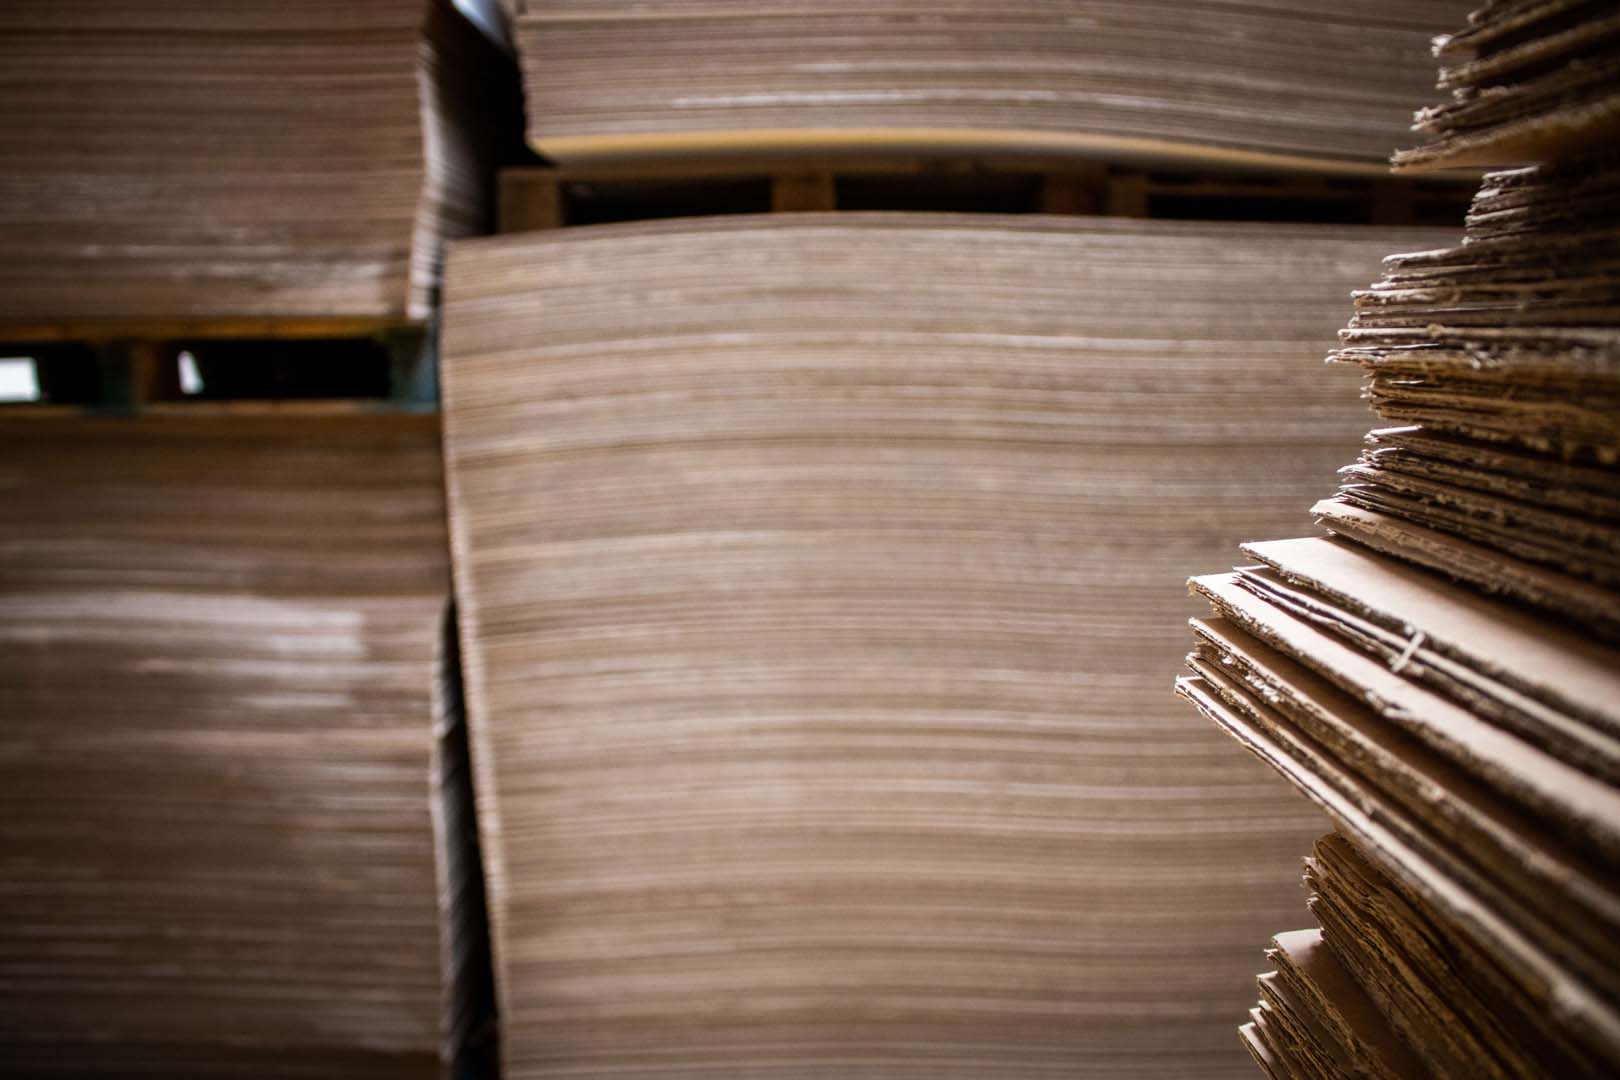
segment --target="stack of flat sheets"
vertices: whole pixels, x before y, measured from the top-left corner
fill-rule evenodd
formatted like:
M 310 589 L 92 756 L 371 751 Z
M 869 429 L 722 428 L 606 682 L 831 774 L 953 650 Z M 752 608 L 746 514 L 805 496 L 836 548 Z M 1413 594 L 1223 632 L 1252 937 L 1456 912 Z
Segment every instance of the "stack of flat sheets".
M 1435 52 L 1442 63 L 1438 87 L 1452 93 L 1445 103 L 1418 111 L 1413 129 L 1428 137 L 1428 143 L 1395 154 L 1396 168 L 1418 170 L 1470 165 L 1496 165 L 1563 159 L 1613 146 L 1620 137 L 1620 10 L 1609 0 L 1491 0 L 1470 15 L 1465 30 L 1436 39 Z
M 1548 1007 L 1511 978 L 1450 919 L 1382 869 L 1343 834 L 1333 833 L 1320 839 L 1305 864 L 1310 908 L 1323 928 L 1278 934 L 1267 954 L 1278 970 L 1259 977 L 1261 1001 L 1240 1033 L 1256 1059 L 1274 1080 L 1303 1076 L 1444 1077 L 1540 1078 L 1612 1075 L 1612 1069 L 1538 1020 Z
M 0 737 L 0 1058 L 16 1075 L 391 1077 L 442 1076 L 471 1019 L 464 1003 L 479 931 L 466 844 L 466 775 L 439 745 L 460 712 L 452 686 L 438 692 L 448 577 L 436 425 L 428 418 L 209 420 L 169 417 L 153 420 L 9 419 L 0 430 L 0 475 L 9 509 L 0 531 L 0 711 L 8 718 Z
M 1619 986 L 1620 894 L 1614 885 L 1620 840 L 1620 652 L 1559 621 L 1509 607 L 1465 586 L 1334 537 L 1245 544 L 1256 565 L 1193 580 L 1216 614 L 1193 622 L 1198 644 L 1180 692 L 1327 811 L 1410 900 L 1413 917 L 1443 925 L 1467 947 L 1442 950 L 1430 967 L 1407 974 L 1421 980 L 1490 978 L 1520 1007 L 1490 1013 L 1516 1045 L 1556 1045 L 1583 1065 L 1578 1075 L 1601 1075 L 1620 1064 Z M 1409 1004 L 1394 996 L 1389 1018 L 1425 1058 L 1440 1054 Z M 1477 1047 L 1462 1054 L 1438 1076 L 1484 1075 L 1503 1063 Z
M 188 0 L 15 0 L 0 8 L 7 75 L 0 88 L 0 320 L 6 322 L 278 316 L 423 319 L 429 309 L 446 238 L 484 232 L 491 215 L 493 131 L 504 93 L 516 93 L 510 62 L 443 0 L 363 0 L 337 5 L 309 0 L 208 3 Z
M 444 341 L 445 422 L 456 573 L 508 1076 L 1233 1076 L 1248 1068 L 1222 1013 L 1244 1007 L 1254 946 L 1294 905 L 1297 854 L 1320 832 L 1320 820 L 1163 695 L 1177 662 L 1181 569 L 1260 527 L 1278 527 L 1330 478 L 1366 423 L 1348 373 L 1308 359 L 1329 343 L 1346 295 L 1393 243 L 1433 243 L 1426 231 L 904 214 L 801 214 L 582 227 L 465 242 L 451 252 Z
M 1377 169 L 1403 138 L 1411 105 L 1433 85 L 1427 45 L 1435 29 L 1458 24 L 1467 10 L 1467 0 L 1375 0 L 1359 4 L 1158 0 L 1030 0 L 993 4 L 964 0 L 902 0 L 805 4 L 787 0 L 691 0 L 638 5 L 612 0 L 510 0 L 527 93 L 530 143 L 559 161 L 666 153 L 862 146 L 1077 152 L 1246 165 Z
M 1598 1077 L 1620 1074 L 1620 648 L 1620 275 L 1620 168 L 1612 157 L 1559 157 L 1559 143 L 1543 143 L 1553 162 L 1485 177 L 1460 245 L 1387 258 L 1384 280 L 1355 296 L 1356 313 L 1333 359 L 1364 367 L 1373 409 L 1399 427 L 1374 429 L 1336 496 L 1312 508 L 1336 536 L 1243 544 L 1253 564 L 1191 581 L 1215 613 L 1192 621 L 1197 643 L 1178 691 L 1327 811 L 1340 831 L 1319 843 L 1306 871 L 1323 944 L 1345 979 L 1297 977 L 1310 935 L 1280 935 L 1245 1044 L 1272 1076 Z M 1558 58 L 1550 43 L 1608 40 L 1614 5 L 1504 2 L 1484 9 L 1463 38 L 1496 41 L 1504 57 Z M 1403 1046 L 1409 1058 L 1356 1053 L 1355 1015 L 1381 1046 Z M 1569 128 L 1582 126 L 1585 107 L 1564 103 Z M 1579 78 L 1585 62 L 1546 76 Z M 1489 154 L 1518 153 L 1481 136 Z
M 1277 1080 L 1303 1074 L 1355 1073 L 1381 1080 L 1424 1076 L 1421 1065 L 1399 1039 L 1317 930 L 1302 930 L 1276 935 L 1266 955 L 1276 969 L 1259 977 L 1260 1004 L 1251 1011 L 1252 1021 L 1240 1031 L 1254 1058 Z
M 1335 359 L 1361 366 L 1368 373 L 1367 393 L 1378 415 L 1403 427 L 1372 432 L 1361 460 L 1346 469 L 1340 494 L 1313 509 L 1335 531 L 1463 578 L 1484 589 L 1576 617 L 1612 640 L 1620 640 L 1620 331 L 1620 159 L 1588 159 L 1489 175 L 1474 203 L 1462 245 L 1389 258 L 1383 280 L 1356 296 L 1356 312 Z

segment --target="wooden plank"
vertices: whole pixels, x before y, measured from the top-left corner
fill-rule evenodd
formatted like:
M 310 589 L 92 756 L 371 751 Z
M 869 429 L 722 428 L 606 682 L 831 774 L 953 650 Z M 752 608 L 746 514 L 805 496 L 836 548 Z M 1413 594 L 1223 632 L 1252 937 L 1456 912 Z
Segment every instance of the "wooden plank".
M 921 185 L 930 177 L 985 178 L 987 185 L 1012 175 L 1039 180 L 1038 210 L 1056 214 L 1104 213 L 1118 216 L 1150 217 L 1155 194 L 1183 200 L 1268 200 L 1342 204 L 1354 208 L 1354 219 L 1387 224 L 1412 223 L 1418 211 L 1413 185 L 1384 176 L 1353 174 L 1324 176 L 1284 171 L 1238 171 L 1213 165 L 1182 173 L 1154 169 L 1111 167 L 1098 160 L 1048 155 L 866 155 L 830 151 L 786 158 L 779 153 L 511 168 L 501 172 L 501 230 L 509 232 L 560 227 L 569 221 L 569 185 L 589 185 L 611 192 L 616 184 L 626 185 L 624 220 L 635 220 L 637 188 L 667 180 L 673 187 L 756 179 L 770 182 L 773 212 L 825 211 L 839 208 L 838 181 L 845 178 L 916 178 Z M 1465 204 L 1470 188 L 1464 179 L 1455 187 L 1458 208 Z M 1444 186 L 1435 189 L 1439 201 L 1448 195 Z
M 1047 172 L 1043 177 L 1040 198 L 1040 208 L 1043 213 L 1064 214 L 1091 214 L 1100 212 L 1104 207 L 1107 178 L 1107 167 L 1099 165 L 1084 170 Z
M 548 168 L 508 168 L 499 173 L 498 226 L 500 232 L 507 233 L 560 227 L 564 222 L 561 188 L 562 179 L 557 170 Z
M 151 402 L 136 406 L 107 404 L 61 405 L 41 403 L 0 404 L 0 423 L 60 419 L 68 417 L 99 418 L 157 417 L 184 418 L 290 419 L 347 416 L 437 416 L 436 406 L 376 398 L 362 399 L 179 400 Z
M 180 397 L 178 366 L 179 347 L 171 343 L 142 341 L 130 343 L 125 349 L 128 372 L 131 403 L 137 406 L 150 402 L 174 399 Z
M 836 187 L 832 173 L 828 171 L 817 171 L 805 173 L 785 173 L 772 176 L 772 211 L 779 212 L 830 211 L 836 209 Z
M 1106 213 L 1116 216 L 1147 217 L 1149 205 L 1148 199 L 1149 189 L 1146 177 L 1138 173 L 1130 173 L 1110 176 L 1107 186 L 1106 199 Z
M 421 326 L 420 322 L 401 317 L 388 319 L 314 316 L 297 318 L 275 318 L 253 317 L 192 319 L 106 320 L 32 323 L 20 322 L 0 322 L 0 342 L 9 343 L 152 341 L 184 339 L 298 339 L 372 337 L 400 327 Z

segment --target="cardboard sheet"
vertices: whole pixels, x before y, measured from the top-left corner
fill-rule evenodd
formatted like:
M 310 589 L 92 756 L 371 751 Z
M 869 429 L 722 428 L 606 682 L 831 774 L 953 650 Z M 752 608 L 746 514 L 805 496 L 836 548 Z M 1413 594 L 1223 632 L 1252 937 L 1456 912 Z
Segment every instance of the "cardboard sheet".
M 1373 549 L 1440 572 L 1488 595 L 1496 595 L 1527 604 L 1588 629 L 1610 643 L 1620 643 L 1620 614 L 1613 591 L 1547 567 L 1516 559 L 1502 552 L 1400 518 L 1359 507 L 1341 499 L 1325 499 L 1310 508 L 1317 521 L 1330 530 Z
M 1603 960 L 1585 955 L 1582 950 L 1612 951 L 1599 929 L 1615 924 L 1613 889 L 1574 852 L 1547 839 L 1534 821 L 1503 811 L 1491 801 L 1490 793 L 1374 720 L 1347 707 L 1333 713 L 1334 697 L 1305 677 L 1284 681 L 1292 672 L 1287 660 L 1218 620 L 1196 627 L 1214 648 L 1189 657 L 1190 668 L 1225 701 L 1276 740 L 1287 744 L 1318 775 L 1341 790 L 1397 806 L 1402 816 L 1389 825 L 1416 846 L 1444 845 L 1467 877 L 1518 919 L 1531 935 L 1567 963 L 1580 967 L 1589 982 L 1607 986 L 1614 981 Z M 1566 930 L 1569 914 L 1577 909 L 1588 925 Z
M 1427 144 L 1395 154 L 1395 167 L 1413 170 L 1475 164 L 1493 165 L 1565 159 L 1589 150 L 1611 147 L 1620 128 L 1620 17 L 1609 4 L 1550 2 L 1526 4 L 1488 3 L 1470 16 L 1467 30 L 1439 39 L 1436 50 L 1442 61 L 1439 86 L 1451 92 L 1450 101 L 1418 111 L 1413 127 L 1431 138 Z
M 1521 989 L 1514 975 L 1417 902 L 1344 837 L 1335 833 L 1318 840 L 1306 864 L 1305 883 L 1312 891 L 1310 910 L 1322 925 L 1325 944 L 1409 1045 L 1436 1074 L 1523 1078 L 1603 1075 L 1601 1062 L 1544 1019 L 1537 1004 Z
M 439 745 L 455 717 L 440 676 L 448 581 L 437 426 L 430 417 L 207 419 L 167 416 L 147 419 L 9 418 L 0 424 L 0 484 L 7 492 L 0 585 L 0 774 L 6 866 L 0 916 L 0 1060 L 19 1075 L 107 1076 L 439 1077 L 470 1020 L 460 1000 L 469 948 L 468 866 L 460 841 L 466 804 L 455 759 Z
M 502 993 L 507 1076 L 740 1075 L 1117 1076 L 1128 1067 L 1171 1077 L 1249 1074 L 1227 1019 L 1250 1001 L 1255 946 L 1298 906 L 1297 857 L 1319 830 L 1315 814 L 1162 692 L 1182 655 L 1182 568 L 1294 520 L 1366 430 L 1351 376 L 1312 360 L 1342 318 L 1344 295 L 1392 238 L 1341 228 L 930 215 L 802 214 L 584 227 L 463 243 L 452 252 L 444 341 L 447 455 L 472 727 Z
M 0 88 L 0 112 L 8 117 L 0 161 L 0 324 L 273 317 L 341 317 L 399 321 L 426 318 L 448 238 L 487 231 L 493 218 L 491 199 L 497 117 L 517 123 L 513 64 L 444 0 L 354 0 L 340 4 L 256 0 L 211 4 L 180 0 L 8 0 L 0 14 L 8 77 Z
M 1500 905 L 1485 898 L 1489 893 L 1445 847 L 1425 843 L 1421 835 L 1397 830 L 1406 817 L 1368 790 L 1358 788 L 1323 759 L 1299 756 L 1305 745 L 1287 741 L 1286 729 L 1264 722 L 1269 710 L 1257 699 L 1249 699 L 1241 711 L 1233 707 L 1247 696 L 1232 685 L 1219 691 L 1201 676 L 1179 680 L 1177 691 L 1331 815 L 1339 829 L 1354 841 L 1426 911 L 1432 911 L 1520 983 L 1536 1003 L 1536 1015 L 1562 1028 L 1567 1037 L 1580 1043 L 1593 1058 L 1610 1063 L 1620 1061 L 1620 1014 L 1587 984 L 1572 975 L 1568 968 L 1523 934 L 1522 922 Z
M 1227 619 L 1333 685 L 1471 776 L 1563 834 L 1569 843 L 1601 853 L 1604 859 L 1620 861 L 1620 790 L 1578 770 L 1414 682 L 1239 586 L 1234 574 L 1195 578 L 1191 584 Z
M 1620 765 L 1620 661 L 1614 649 L 1578 635 L 1561 624 L 1494 601 L 1436 575 L 1375 555 L 1342 540 L 1304 538 L 1243 545 L 1245 553 L 1265 561 L 1270 569 L 1241 568 L 1237 580 L 1241 586 L 1385 664 L 1390 670 L 1441 694 L 1571 763 L 1613 781 Z
M 771 150 L 1012 151 L 1191 162 L 1214 166 L 1368 171 L 1404 138 L 1412 104 L 1433 85 L 1428 38 L 1463 18 L 1468 0 L 1435 0 L 1420 7 L 1387 0 L 1347 8 L 1320 0 L 1288 5 L 1087 0 L 1003 6 L 921 0 L 873 5 L 847 0 L 808 6 L 786 0 L 689 0 L 634 6 L 600 0 L 516 4 L 515 36 L 522 59 L 531 144 L 555 160 Z
M 1314 1035 L 1331 1044 L 1324 1052 L 1332 1056 L 1341 1073 L 1364 1075 L 1385 1080 L 1420 1080 L 1430 1073 L 1395 1033 L 1388 1022 L 1323 942 L 1320 930 L 1308 929 L 1274 935 L 1267 957 L 1277 967 L 1271 988 L 1280 1000 L 1295 1002 L 1294 1008 L 1306 1017 Z

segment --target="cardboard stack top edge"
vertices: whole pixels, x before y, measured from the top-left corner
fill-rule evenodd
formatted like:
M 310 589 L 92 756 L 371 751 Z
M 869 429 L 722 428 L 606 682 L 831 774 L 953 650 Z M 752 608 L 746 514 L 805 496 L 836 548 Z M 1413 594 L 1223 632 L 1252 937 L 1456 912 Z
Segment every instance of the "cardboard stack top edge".
M 1421 1064 L 1322 939 L 1321 931 L 1305 930 L 1276 934 L 1267 955 L 1277 970 L 1259 977 L 1262 1005 L 1251 1011 L 1251 1022 L 1240 1030 L 1246 1047 L 1267 1072 L 1280 1079 L 1306 1073 L 1327 1074 L 1356 1071 L 1374 1077 L 1404 1078 L 1423 1075 Z
M 1620 1070 L 1620 556 L 1620 168 L 1595 118 L 1612 108 L 1620 35 L 1612 4 L 1524 0 L 1489 4 L 1441 47 L 1443 85 L 1459 88 L 1453 105 L 1419 114 L 1437 141 L 1396 159 L 1402 164 L 1544 163 L 1485 175 L 1459 243 L 1386 257 L 1382 280 L 1354 295 L 1355 314 L 1330 360 L 1363 369 L 1366 397 L 1383 425 L 1368 433 L 1360 459 L 1341 469 L 1338 494 L 1311 507 L 1334 537 L 1247 543 L 1242 550 L 1259 564 L 1191 580 L 1214 614 L 1191 622 L 1197 644 L 1177 691 L 1330 814 L 1339 831 L 1319 842 L 1305 872 L 1322 941 L 1421 1066 L 1389 1070 L 1346 1059 L 1330 1001 L 1277 995 L 1278 976 L 1261 976 L 1261 1004 L 1239 1040 L 1274 1077 L 1367 1075 L 1457 1077 L 1609 1076 Z
M 514 34 L 523 68 L 531 145 L 561 162 L 700 153 L 869 149 L 951 152 L 1019 151 L 1318 171 L 1375 170 L 1402 135 L 1410 103 L 1429 87 L 1428 29 L 1460 20 L 1468 7 L 1462 0 L 1360 4 L 1353 11 L 1332 3 L 1278 4 L 1040 0 L 998 5 L 941 0 L 803 5 L 775 0 L 728 0 L 632 5 L 606 0 L 515 4 Z
M 505 93 L 517 94 L 510 62 L 444 0 L 372 0 L 342 5 L 301 4 L 87 3 L 23 1 L 0 13 L 8 70 L 0 98 L 7 119 L 0 148 L 0 327 L 65 321 L 337 316 L 419 322 L 427 316 L 446 239 L 488 230 L 497 124 Z
M 454 841 L 465 783 L 435 737 L 454 706 L 434 691 L 448 585 L 437 425 L 428 417 L 31 420 L 0 424 L 0 471 L 10 510 L 0 531 L 0 658 L 5 730 L 0 740 L 6 890 L 0 905 L 0 1060 L 26 1076 L 444 1076 L 469 1023 L 458 990 L 475 936 L 467 933 L 469 866 Z
M 1609 192 L 1620 185 L 1620 160 L 1602 158 L 1487 175 L 1460 245 L 1387 258 L 1383 280 L 1355 295 L 1356 313 L 1333 359 L 1358 365 L 1367 373 L 1366 393 L 1377 414 L 1398 427 L 1372 432 L 1360 460 L 1344 469 L 1339 495 L 1313 508 L 1322 522 L 1373 547 L 1396 552 L 1509 598 L 1565 614 L 1610 640 L 1620 640 L 1620 515 L 1620 273 L 1620 206 Z
M 1289 519 L 1365 427 L 1349 374 L 1308 359 L 1330 343 L 1344 295 L 1393 244 L 1433 245 L 1437 231 L 994 215 L 804 213 L 582 226 L 457 243 L 450 257 L 443 342 L 446 447 L 455 568 L 508 1075 L 891 1076 L 1238 1076 L 1247 1064 L 1219 1017 L 1246 993 L 1249 945 L 1290 910 L 1294 860 L 1321 822 L 1158 691 L 1179 661 L 1180 566 Z M 1260 468 L 1267 490 L 1237 497 Z
M 1394 155 L 1395 168 L 1409 170 L 1567 160 L 1612 146 L 1620 135 L 1620 15 L 1608 0 L 1492 0 L 1471 15 L 1466 30 L 1436 39 L 1435 54 L 1441 61 L 1439 88 L 1451 91 L 1450 101 L 1418 111 L 1413 129 L 1430 138 L 1426 144 Z

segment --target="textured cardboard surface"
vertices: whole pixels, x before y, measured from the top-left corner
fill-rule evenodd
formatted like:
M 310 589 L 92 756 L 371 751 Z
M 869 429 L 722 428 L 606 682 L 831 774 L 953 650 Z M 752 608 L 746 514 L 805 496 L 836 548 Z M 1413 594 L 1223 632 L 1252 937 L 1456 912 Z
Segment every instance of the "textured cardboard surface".
M 1413 128 L 1429 137 L 1428 143 L 1396 154 L 1393 162 L 1399 170 L 1563 160 L 1596 150 L 1610 149 L 1620 130 L 1620 17 L 1610 5 L 1549 0 L 1537 4 L 1488 2 L 1471 14 L 1465 30 L 1436 40 L 1436 53 L 1441 60 L 1439 88 L 1452 92 L 1449 101 L 1417 111 Z
M 1620 757 L 1620 653 L 1551 619 L 1508 608 L 1438 575 L 1379 557 L 1344 540 L 1304 538 L 1246 544 L 1242 551 L 1265 562 L 1273 571 L 1240 570 L 1238 580 L 1246 588 L 1385 663 L 1391 670 L 1440 693 L 1575 764 L 1613 780 Z
M 447 457 L 475 754 L 502 992 L 507 1075 L 805 1075 L 1243 1075 L 1248 1066 L 1225 1018 L 1250 996 L 1254 944 L 1297 908 L 1297 863 L 1316 818 L 1161 692 L 1180 655 L 1181 567 L 1292 520 L 1367 425 L 1351 390 L 1312 360 L 1389 234 L 1331 228 L 921 215 L 799 215 L 569 229 L 459 244 L 451 261 L 444 343 Z
M 1566 960 L 1527 935 L 1524 916 L 1443 845 L 1437 845 L 1410 829 L 1411 819 L 1369 789 L 1355 783 L 1348 775 L 1269 719 L 1267 707 L 1232 684 L 1218 690 L 1208 679 L 1196 677 L 1179 681 L 1177 690 L 1201 711 L 1327 811 L 1340 831 L 1353 840 L 1426 911 L 1454 928 L 1476 950 L 1517 981 L 1532 1001 L 1533 1030 L 1550 1031 L 1580 1044 L 1588 1059 L 1611 1064 L 1620 1058 L 1620 1014 L 1584 980 L 1572 973 Z
M 812 5 L 774 0 L 727 0 L 636 5 L 577 2 L 517 4 L 515 35 L 523 63 L 531 144 L 557 160 L 772 149 L 811 152 L 833 148 L 995 150 L 1195 161 L 1219 166 L 1337 170 L 1378 166 L 1405 136 L 1410 106 L 1432 86 L 1429 36 L 1462 20 L 1467 0 L 1365 3 L 1352 10 L 1331 3 L 1257 4 L 1067 0 L 993 5 L 914 0 L 874 5 L 846 0 Z
M 8 718 L 0 742 L 6 886 L 0 904 L 0 1059 L 20 1075 L 191 1076 L 437 1076 L 454 1032 L 450 966 L 460 946 L 441 937 L 454 922 L 456 869 L 436 854 L 433 800 L 454 776 L 435 773 L 435 673 L 448 583 L 436 427 L 430 418 L 203 420 L 168 417 L 142 420 L 7 419 L 0 427 L 0 476 L 10 509 L 0 530 L 1 707 Z
M 1438 1075 L 1468 1074 L 1493 1077 L 1604 1076 L 1604 1065 L 1559 1028 L 1542 1022 L 1540 1005 L 1519 985 L 1517 972 L 1481 951 L 1434 910 L 1419 903 L 1351 842 L 1335 832 L 1318 840 L 1306 865 L 1305 883 L 1312 891 L 1310 911 L 1323 926 L 1323 940 L 1418 1056 Z
M 486 231 L 490 220 L 492 132 L 504 87 L 516 103 L 510 63 L 443 0 L 357 0 L 347 4 L 193 3 L 188 0 L 13 0 L 0 15 L 9 76 L 0 90 L 0 108 L 9 118 L 0 151 L 0 322 L 36 324 L 67 320 L 167 320 L 215 317 L 366 317 L 401 321 L 425 319 L 447 238 Z

